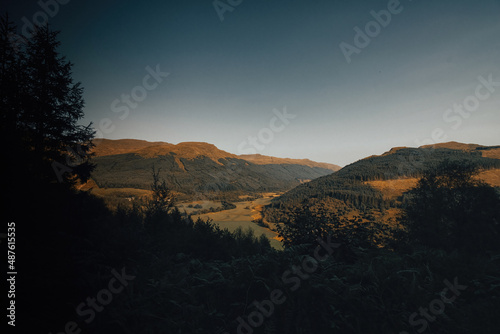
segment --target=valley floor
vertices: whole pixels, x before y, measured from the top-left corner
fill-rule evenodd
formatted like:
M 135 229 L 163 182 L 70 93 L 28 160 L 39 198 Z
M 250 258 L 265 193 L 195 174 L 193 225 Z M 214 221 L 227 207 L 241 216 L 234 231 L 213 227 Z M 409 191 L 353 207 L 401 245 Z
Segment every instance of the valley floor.
M 231 232 L 240 227 L 244 230 L 250 228 L 254 230 L 256 236 L 260 236 L 262 234 L 266 235 L 270 241 L 272 247 L 278 249 L 282 249 L 282 244 L 278 237 L 277 233 L 267 228 L 260 226 L 253 222 L 255 219 L 262 218 L 262 207 L 269 204 L 272 199 L 273 198 L 278 195 L 275 193 L 264 193 L 262 198 L 251 201 L 235 202 L 236 208 L 222 211 L 197 215 L 193 215 L 193 220 L 195 220 L 199 217 L 204 220 L 210 218 L 213 222 L 217 224 L 222 228 L 226 228 Z M 213 204 L 209 203 L 205 203 L 200 201 L 201 202 L 186 203 L 182 203 L 181 211 L 190 204 L 199 204 L 205 207 Z

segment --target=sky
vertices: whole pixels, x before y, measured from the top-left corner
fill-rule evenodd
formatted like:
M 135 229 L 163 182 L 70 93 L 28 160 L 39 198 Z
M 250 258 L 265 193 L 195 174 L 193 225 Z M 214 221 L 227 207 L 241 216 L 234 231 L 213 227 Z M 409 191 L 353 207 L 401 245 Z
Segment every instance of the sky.
M 438 142 L 453 141 L 500 146 L 500 0 L 392 0 L 388 1 L 318 0 L 219 0 L 162 1 L 3 0 L 1 7 L 18 26 L 19 34 L 28 34 L 31 23 L 47 21 L 53 29 L 60 31 L 60 53 L 73 63 L 73 78 L 84 86 L 85 115 L 80 124 L 93 123 L 99 137 L 113 139 L 130 138 L 173 143 L 199 141 L 211 143 L 223 150 L 236 154 L 256 153 L 287 158 L 303 158 L 345 166 L 367 156 L 383 153 L 393 147 L 405 146 L 412 147 Z

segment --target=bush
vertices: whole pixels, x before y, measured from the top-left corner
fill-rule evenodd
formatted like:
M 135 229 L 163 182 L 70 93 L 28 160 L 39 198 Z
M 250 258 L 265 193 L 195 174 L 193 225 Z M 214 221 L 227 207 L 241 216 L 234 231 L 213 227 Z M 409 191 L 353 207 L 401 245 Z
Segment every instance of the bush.
M 439 166 L 428 169 L 415 188 L 406 195 L 403 222 L 407 229 L 408 239 L 415 243 L 422 244 L 430 247 L 448 250 L 456 249 L 469 252 L 480 252 L 500 250 L 498 239 L 500 235 L 500 198 L 492 187 L 474 179 L 474 175 L 479 171 L 470 165 L 457 161 L 447 161 Z
M 259 218 L 253 221 L 253 222 L 262 227 L 266 228 L 270 228 L 269 224 L 265 222 L 264 221 L 262 218 Z

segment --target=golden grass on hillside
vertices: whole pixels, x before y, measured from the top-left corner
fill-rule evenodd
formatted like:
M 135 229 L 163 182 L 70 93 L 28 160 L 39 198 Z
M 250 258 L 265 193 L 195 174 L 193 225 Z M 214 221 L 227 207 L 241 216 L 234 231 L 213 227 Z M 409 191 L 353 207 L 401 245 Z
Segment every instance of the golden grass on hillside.
M 365 184 L 367 184 L 381 192 L 385 199 L 395 199 L 400 196 L 405 192 L 415 187 L 419 179 L 417 178 L 404 178 L 402 179 L 384 180 L 370 181 L 366 181 Z M 500 187 L 500 169 L 492 169 L 490 170 L 481 171 L 475 178 L 484 182 L 493 187 Z
M 205 156 L 211 159 L 219 165 L 223 165 L 218 159 L 233 158 L 239 158 L 235 155 L 218 149 L 215 145 L 203 142 L 183 142 L 176 145 L 164 142 L 150 142 L 142 140 L 126 139 L 115 140 L 103 139 L 97 139 L 93 141 L 95 145 L 93 152 L 98 156 L 105 156 L 129 153 L 134 153 L 146 158 L 151 158 L 163 155 L 167 155 L 171 154 L 177 156 L 187 159 L 195 159 L 200 156 Z M 177 161 L 181 168 L 183 167 L 179 160 Z
M 403 178 L 401 179 L 385 180 L 367 181 L 364 183 L 369 185 L 379 191 L 383 194 L 384 198 L 389 199 L 394 199 L 401 195 L 405 192 L 413 188 L 417 185 L 418 178 Z
M 494 187 L 500 187 L 500 169 L 490 169 L 492 170 L 487 170 L 480 172 L 478 176 L 476 178 L 481 180 Z
M 172 146 L 172 144 L 159 142 L 149 142 L 144 140 L 126 139 L 115 140 L 103 139 L 95 139 L 94 142 L 95 146 L 93 152 L 98 156 L 105 156 L 112 155 L 129 153 L 133 153 L 145 148 L 152 146 L 164 145 L 165 146 Z
M 482 156 L 485 157 L 489 158 L 500 159 L 500 148 L 496 148 L 494 149 L 486 150 L 482 151 Z

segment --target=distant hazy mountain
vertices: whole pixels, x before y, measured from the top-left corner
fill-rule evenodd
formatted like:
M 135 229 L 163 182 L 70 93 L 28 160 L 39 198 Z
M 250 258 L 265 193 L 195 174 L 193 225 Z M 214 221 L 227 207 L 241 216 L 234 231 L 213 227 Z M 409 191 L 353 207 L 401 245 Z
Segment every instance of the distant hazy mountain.
M 186 142 L 175 145 L 169 143 L 127 139 L 119 140 L 97 139 L 94 151 L 96 155 L 94 160 L 97 166 L 91 177 L 100 187 L 149 189 L 152 180 L 151 171 L 152 167 L 160 168 L 160 176 L 165 179 L 169 186 L 176 191 L 187 194 L 227 191 L 253 192 L 266 191 L 279 191 L 288 190 L 300 183 L 326 175 L 341 168 L 337 165 L 318 163 L 308 160 L 285 159 L 258 155 L 239 156 L 218 149 L 215 145 L 199 142 Z
M 286 164 L 293 165 L 291 164 L 313 167 L 317 167 L 325 169 L 329 169 L 332 171 L 337 171 L 341 169 L 341 167 L 337 165 L 312 161 L 308 159 L 297 159 L 279 158 L 257 154 L 251 155 L 240 155 L 239 157 L 243 159 L 259 165 L 282 164 Z

